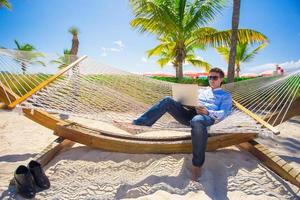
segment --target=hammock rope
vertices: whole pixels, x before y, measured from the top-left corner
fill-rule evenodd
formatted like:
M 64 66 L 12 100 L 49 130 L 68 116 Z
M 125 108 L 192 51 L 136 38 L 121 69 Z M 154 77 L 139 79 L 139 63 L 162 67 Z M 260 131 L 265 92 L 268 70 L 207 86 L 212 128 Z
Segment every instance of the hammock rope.
M 89 58 L 80 60 L 64 55 L 65 60 L 76 60 L 75 63 L 66 63 L 58 62 L 63 57 L 59 55 L 43 54 L 43 57 L 33 57 L 31 53 L 0 49 L 0 87 L 5 87 L 24 98 L 15 102 L 10 99 L 8 94 L 5 95 L 11 105 L 36 110 L 42 110 L 54 114 L 63 114 L 76 117 L 87 118 L 100 121 L 111 124 L 115 121 L 122 122 L 129 122 L 138 117 L 151 106 L 166 96 L 171 96 L 171 90 L 173 83 L 161 81 L 126 72 L 101 63 L 95 60 Z M 282 122 L 293 103 L 300 95 L 299 89 L 300 85 L 300 69 L 288 74 L 269 77 L 261 77 L 223 85 L 223 88 L 231 93 L 234 99 L 240 106 L 233 109 L 233 114 L 220 123 L 213 126 L 215 130 L 233 127 L 240 127 L 251 130 L 258 130 L 262 127 L 239 109 L 242 107 L 248 110 L 258 117 L 264 119 L 273 126 L 277 120 Z M 175 122 L 175 120 L 169 115 L 164 115 L 150 130 L 180 130 L 189 131 L 190 128 Z M 276 115 L 275 121 L 271 122 L 270 119 Z

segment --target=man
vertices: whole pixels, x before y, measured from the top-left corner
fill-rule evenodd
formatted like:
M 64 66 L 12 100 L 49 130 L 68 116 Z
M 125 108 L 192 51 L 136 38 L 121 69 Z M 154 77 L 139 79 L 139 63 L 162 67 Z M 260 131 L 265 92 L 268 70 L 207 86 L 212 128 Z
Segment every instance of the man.
M 173 116 L 180 123 L 191 127 L 192 145 L 193 152 L 192 167 L 192 175 L 191 179 L 195 181 L 201 176 L 201 168 L 204 163 L 205 157 L 205 151 L 208 137 L 207 128 L 215 123 L 220 121 L 230 114 L 232 106 L 232 99 L 230 93 L 226 92 L 221 88 L 221 84 L 224 78 L 224 72 L 218 68 L 214 68 L 209 71 L 208 79 L 210 87 L 207 89 L 199 91 L 198 106 L 194 108 L 188 108 L 184 106 L 170 97 L 166 97 L 152 107 L 137 119 L 132 122 L 133 125 L 151 126 L 163 115 L 167 112 Z M 127 127 L 127 131 L 131 128 Z

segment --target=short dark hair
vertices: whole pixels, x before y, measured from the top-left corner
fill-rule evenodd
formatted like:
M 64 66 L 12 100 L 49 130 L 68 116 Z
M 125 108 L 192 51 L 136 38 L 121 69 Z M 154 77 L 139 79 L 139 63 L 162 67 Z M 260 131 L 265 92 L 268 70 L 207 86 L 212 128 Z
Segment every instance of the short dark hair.
M 219 73 L 220 77 L 223 78 L 224 78 L 225 75 L 224 74 L 223 70 L 219 68 L 215 67 L 215 68 L 210 69 L 209 73 L 213 72 L 218 73 Z

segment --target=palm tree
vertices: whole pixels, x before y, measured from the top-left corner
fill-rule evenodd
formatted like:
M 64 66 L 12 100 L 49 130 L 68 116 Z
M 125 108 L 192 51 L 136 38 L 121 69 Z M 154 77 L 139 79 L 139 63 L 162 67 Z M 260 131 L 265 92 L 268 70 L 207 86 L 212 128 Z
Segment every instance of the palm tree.
M 72 34 L 73 38 L 72 39 L 72 46 L 70 52 L 70 61 L 71 63 L 75 61 L 77 59 L 77 55 L 79 46 L 79 42 L 78 37 L 79 30 L 77 27 L 73 26 L 67 31 Z M 72 93 L 75 99 L 76 98 L 77 98 L 79 94 L 78 93 L 80 89 L 79 78 L 79 66 L 77 63 L 72 69 L 72 80 L 73 88 Z M 75 104 L 74 106 L 76 106 Z
M 79 42 L 78 37 L 79 29 L 77 27 L 73 26 L 69 28 L 68 32 L 71 33 L 73 38 L 72 39 L 72 46 L 70 52 L 70 61 L 71 63 L 75 61 L 77 59 L 77 55 L 79 46 Z M 72 68 L 72 71 L 74 75 L 79 73 L 79 66 L 77 65 Z
M 27 64 L 35 64 L 35 63 L 45 66 L 45 64 L 41 61 L 35 60 L 40 57 L 44 57 L 44 55 L 42 53 L 34 51 L 36 50 L 34 46 L 30 44 L 26 43 L 27 44 L 21 44 L 16 40 L 14 40 L 14 41 L 16 45 L 15 51 L 16 49 L 15 55 L 16 61 L 20 62 L 22 71 L 23 71 L 23 74 L 26 74 L 27 68 Z M 26 59 L 27 63 L 25 63 L 24 59 L 25 61 Z
M 70 53 L 71 55 L 71 50 L 67 49 L 64 49 L 64 52 L 62 56 L 61 56 L 56 60 L 52 60 L 51 63 L 60 65 L 58 67 L 59 69 L 63 69 L 64 68 L 70 64 L 71 64 L 71 58 Z
M 71 49 L 70 54 L 73 55 L 77 56 L 79 45 L 78 35 L 79 31 L 77 27 L 73 26 L 69 28 L 68 32 L 72 34 L 73 38 L 72 39 L 72 45 Z
M 234 4 L 233 5 L 232 26 L 232 30 L 230 50 L 229 58 L 227 75 L 228 77 L 228 81 L 229 83 L 234 82 L 234 72 L 236 56 L 236 47 L 238 39 L 238 35 L 237 37 L 238 31 L 239 20 L 240 10 L 240 0 L 233 0 Z
M 13 9 L 12 8 L 12 7 L 8 0 L 0 0 L 0 8 L 4 7 L 8 9 L 9 10 Z
M 257 47 L 257 48 L 250 50 L 250 46 L 249 43 L 242 43 L 238 42 L 236 47 L 235 66 L 236 77 L 239 77 L 240 75 L 240 69 L 241 63 L 250 62 L 259 51 L 264 48 L 267 44 L 267 43 L 262 44 Z M 222 55 L 226 62 L 229 62 L 230 53 L 230 49 L 232 49 L 228 46 L 222 46 L 224 47 L 220 47 L 216 48 L 216 49 L 220 55 Z
M 148 57 L 154 56 L 158 56 L 160 57 L 157 61 L 158 65 L 160 65 L 160 67 L 163 67 L 169 63 L 172 63 L 174 68 L 176 72 L 176 77 L 179 78 L 181 73 L 182 75 L 182 67 L 179 67 L 179 63 L 178 60 L 174 59 L 175 57 L 173 49 L 175 48 L 176 43 L 166 40 L 161 40 L 159 45 L 147 51 Z M 211 65 L 205 61 L 197 58 L 195 55 L 195 49 L 193 45 L 191 45 L 186 47 L 185 60 L 182 62 L 186 62 L 194 66 L 198 67 L 202 67 L 205 71 L 209 71 Z
M 215 47 L 230 44 L 231 30 L 219 31 L 210 27 L 205 27 L 208 23 L 212 21 L 225 5 L 226 0 L 196 0 L 193 2 L 186 0 L 130 0 L 135 17 L 130 23 L 133 28 L 137 28 L 142 33 L 150 33 L 156 35 L 160 43 L 153 49 L 148 52 L 148 55 L 157 55 L 162 57 L 157 61 L 163 65 L 171 61 L 176 69 L 176 76 L 179 80 L 183 77 L 182 66 L 185 61 L 192 63 L 194 60 L 194 65 L 205 67 L 210 66 L 205 62 L 196 58 L 195 51 L 197 49 L 204 49 L 209 46 Z M 253 30 L 247 29 L 240 29 L 238 32 L 238 40 L 244 42 L 248 41 L 255 42 L 260 42 L 266 40 L 265 36 Z

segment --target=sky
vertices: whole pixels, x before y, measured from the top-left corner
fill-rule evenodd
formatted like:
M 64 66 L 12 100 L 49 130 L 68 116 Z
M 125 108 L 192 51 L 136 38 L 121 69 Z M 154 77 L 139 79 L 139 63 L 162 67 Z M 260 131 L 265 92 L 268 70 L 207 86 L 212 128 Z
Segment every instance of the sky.
M 30 0 L 9 0 L 13 7 L 11 11 L 0 9 L 0 46 L 11 49 L 15 48 L 14 40 L 24 43 L 32 44 L 38 51 L 49 53 L 62 53 L 63 49 L 70 48 L 72 37 L 67 30 L 72 26 L 79 27 L 79 55 L 87 55 L 101 62 L 129 72 L 145 73 L 161 71 L 174 73 L 173 67 L 169 64 L 162 69 L 156 63 L 155 57 L 149 59 L 145 52 L 158 44 L 156 37 L 149 34 L 142 34 L 131 28 L 129 24 L 133 17 L 132 11 L 127 0 Z M 300 0 L 241 0 L 240 19 L 239 28 L 245 28 L 254 29 L 266 35 L 270 41 L 269 45 L 257 54 L 251 62 L 242 64 L 240 73 L 259 73 L 268 70 L 273 70 L 275 65 L 279 64 L 285 69 L 300 69 Z M 222 30 L 231 29 L 232 1 L 228 0 L 228 4 L 214 21 L 207 25 Z M 202 58 L 215 67 L 220 67 L 227 71 L 227 64 L 219 54 L 213 49 L 209 48 L 205 51 L 197 51 L 196 56 Z M 204 71 L 200 68 L 192 67 L 184 64 L 184 71 Z

